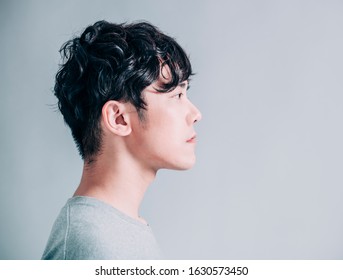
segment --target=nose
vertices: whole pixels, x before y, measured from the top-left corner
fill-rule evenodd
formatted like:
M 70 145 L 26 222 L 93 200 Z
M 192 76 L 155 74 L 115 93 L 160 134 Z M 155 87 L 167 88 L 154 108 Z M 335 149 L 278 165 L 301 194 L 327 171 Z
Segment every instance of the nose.
M 190 110 L 189 119 L 190 124 L 192 124 L 201 120 L 202 116 L 202 115 L 199 109 L 190 101 L 189 102 L 190 106 Z

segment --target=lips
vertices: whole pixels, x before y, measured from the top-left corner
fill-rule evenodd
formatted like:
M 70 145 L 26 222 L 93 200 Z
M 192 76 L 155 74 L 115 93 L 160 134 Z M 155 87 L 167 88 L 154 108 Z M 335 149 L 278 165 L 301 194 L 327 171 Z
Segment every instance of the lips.
M 195 143 L 196 141 L 196 135 L 194 135 L 185 142 L 189 143 Z

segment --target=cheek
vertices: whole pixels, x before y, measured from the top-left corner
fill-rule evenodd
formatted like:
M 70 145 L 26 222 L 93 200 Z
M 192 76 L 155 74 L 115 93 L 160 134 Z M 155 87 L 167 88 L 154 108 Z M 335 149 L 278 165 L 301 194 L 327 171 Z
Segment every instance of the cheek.
M 173 124 L 160 119 L 153 123 L 151 122 L 147 128 L 142 130 L 142 132 L 137 140 L 135 144 L 135 155 L 146 164 L 156 170 L 163 168 L 183 170 L 191 168 L 195 164 L 194 145 L 186 143 L 186 140 L 178 125 L 173 126 Z
M 146 155 L 154 158 L 155 159 L 169 158 L 179 151 L 182 144 L 182 137 L 180 137 L 180 130 L 176 123 L 165 118 L 162 117 L 149 122 L 149 124 L 142 134 L 141 142 L 141 146 L 144 150 Z
M 187 138 L 191 132 L 187 126 L 186 115 L 181 104 L 175 103 L 150 104 L 145 116 L 145 124 L 139 128 L 139 132 L 137 134 L 137 140 L 135 144 L 137 147 L 141 156 L 146 157 L 145 160 L 152 160 L 161 163 L 166 161 L 170 161 L 172 162 L 182 160 L 184 156 L 189 159 L 192 154 L 192 150 L 186 142 Z

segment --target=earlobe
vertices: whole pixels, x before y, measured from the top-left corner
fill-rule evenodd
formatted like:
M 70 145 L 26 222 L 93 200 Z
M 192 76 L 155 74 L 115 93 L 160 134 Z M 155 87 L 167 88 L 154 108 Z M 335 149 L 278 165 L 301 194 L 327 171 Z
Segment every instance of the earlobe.
M 126 136 L 130 134 L 132 130 L 131 127 L 129 118 L 129 114 L 127 114 L 127 105 L 128 104 L 113 100 L 109 100 L 111 101 L 106 102 L 103 107 L 102 110 L 102 118 L 104 125 L 107 129 L 109 131 L 119 136 Z

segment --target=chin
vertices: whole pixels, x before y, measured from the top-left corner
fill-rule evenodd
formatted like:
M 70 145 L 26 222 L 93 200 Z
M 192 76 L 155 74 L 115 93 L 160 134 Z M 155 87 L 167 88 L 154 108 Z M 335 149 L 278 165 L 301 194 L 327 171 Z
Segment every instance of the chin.
M 196 160 L 195 156 L 194 158 L 181 161 L 176 163 L 173 167 L 172 167 L 168 169 L 179 170 L 188 170 L 192 168 L 195 164 Z

